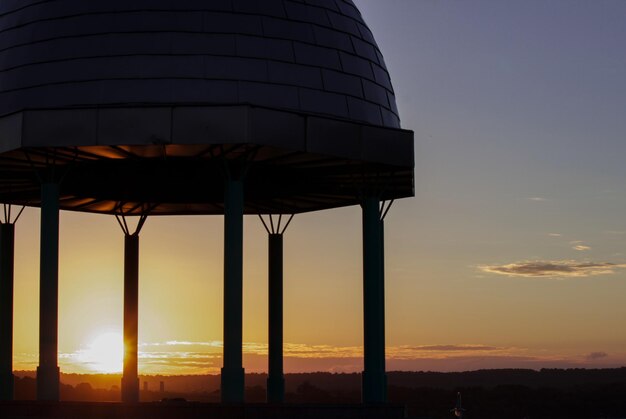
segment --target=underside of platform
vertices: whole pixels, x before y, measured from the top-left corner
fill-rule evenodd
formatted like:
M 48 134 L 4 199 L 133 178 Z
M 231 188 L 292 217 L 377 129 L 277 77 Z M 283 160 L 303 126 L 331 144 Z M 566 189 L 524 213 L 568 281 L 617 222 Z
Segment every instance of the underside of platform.
M 148 212 L 153 215 L 223 214 L 224 177 L 245 178 L 245 214 L 290 214 L 322 210 L 359 204 L 366 188 L 377 188 L 382 201 L 414 196 L 414 156 L 412 132 L 248 106 L 225 107 L 156 107 L 32 110 L 0 118 L 0 202 L 40 207 L 40 183 L 50 179 L 60 184 L 60 208 L 64 210 L 111 214 L 139 215 Z

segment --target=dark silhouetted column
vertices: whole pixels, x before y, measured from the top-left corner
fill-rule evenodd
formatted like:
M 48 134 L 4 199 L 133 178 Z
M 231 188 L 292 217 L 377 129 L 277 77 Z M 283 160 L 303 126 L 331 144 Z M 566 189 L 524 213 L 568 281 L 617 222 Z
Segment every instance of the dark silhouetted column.
M 59 185 L 55 183 L 42 183 L 41 188 L 41 224 L 40 247 L 40 301 L 39 344 L 39 365 L 37 369 L 37 399 L 43 401 L 59 401 L 58 335 L 58 264 L 59 242 Z
M 122 381 L 122 401 L 126 403 L 139 403 L 138 353 L 138 283 L 139 261 L 139 236 L 136 232 L 135 234 L 125 234 L 124 251 L 124 353 L 124 363 Z
M 268 350 L 269 366 L 269 372 L 267 382 L 267 401 L 271 403 L 281 403 L 284 401 L 285 383 L 283 372 L 283 234 L 269 234 L 269 252 L 268 263 L 269 285 L 268 294 L 269 298 L 268 307 L 269 317 L 268 321 L 269 331 L 269 346 Z
M 369 197 L 364 199 L 362 204 L 363 220 L 363 279 L 364 311 L 364 369 L 362 379 L 362 399 L 364 403 L 381 403 L 386 402 L 387 384 L 385 369 L 385 332 L 384 287 L 383 227 L 380 215 L 379 199 Z
M 225 182 L 224 223 L 224 300 L 223 331 L 224 335 L 223 350 L 223 367 L 221 371 L 221 394 L 222 402 L 229 403 L 240 403 L 244 401 L 244 371 L 242 363 L 242 335 L 243 249 L 243 218 L 244 204 L 243 181 L 230 179 Z
M 12 370 L 13 365 L 12 361 L 13 353 L 13 301 L 14 279 L 14 224 L 10 223 L 2 223 L 0 226 L 0 400 L 6 401 L 14 399 L 14 378 Z
M 124 247 L 124 316 L 123 320 L 124 348 L 124 358 L 123 373 L 121 382 L 122 386 L 121 398 L 123 403 L 139 403 L 138 353 L 138 302 L 139 258 L 139 234 L 146 221 L 151 210 L 150 206 L 142 205 L 142 212 L 134 232 L 131 233 L 121 202 L 115 216 L 125 236 Z

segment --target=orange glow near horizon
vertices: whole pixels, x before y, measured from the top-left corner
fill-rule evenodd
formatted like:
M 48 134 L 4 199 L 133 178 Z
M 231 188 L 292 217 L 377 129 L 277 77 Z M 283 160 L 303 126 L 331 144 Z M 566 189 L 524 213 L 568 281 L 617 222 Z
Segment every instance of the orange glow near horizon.
M 487 368 L 602 367 L 626 365 L 623 342 L 614 335 L 626 313 L 616 282 L 575 278 L 565 281 L 514 280 L 495 276 L 471 279 L 476 275 L 485 275 L 469 265 L 468 278 L 461 281 L 442 270 L 423 247 L 415 258 L 415 246 L 406 244 L 403 202 L 397 203 L 386 225 L 387 243 L 387 370 L 426 370 L 449 371 Z M 217 374 L 222 365 L 222 217 L 155 217 L 149 219 L 140 237 L 139 368 L 141 374 Z M 362 370 L 362 319 L 360 221 L 358 208 L 347 208 L 296 217 L 285 237 L 285 372 L 357 372 Z M 74 373 L 112 372 L 121 370 L 121 343 L 112 351 L 98 352 L 112 344 L 98 336 L 123 330 L 123 236 L 111 216 L 62 213 L 60 241 L 59 363 L 63 372 Z M 16 227 L 14 370 L 33 370 L 37 367 L 38 317 L 38 209 L 27 209 Z M 267 371 L 267 237 L 258 219 L 246 216 L 244 252 L 244 366 L 247 372 Z M 581 295 L 595 296 L 585 305 L 572 304 Z M 117 362 L 108 357 L 117 352 Z

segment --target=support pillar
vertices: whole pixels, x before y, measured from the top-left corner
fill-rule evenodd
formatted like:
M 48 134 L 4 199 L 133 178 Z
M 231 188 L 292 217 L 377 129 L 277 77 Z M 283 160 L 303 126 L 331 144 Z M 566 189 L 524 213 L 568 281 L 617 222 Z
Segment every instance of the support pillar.
M 242 362 L 242 346 L 243 266 L 243 223 L 244 203 L 243 182 L 239 180 L 228 179 L 225 183 L 224 212 L 224 273 L 223 358 L 223 367 L 221 371 L 221 398 L 223 403 L 244 403 L 244 370 Z
M 13 355 L 13 301 L 14 279 L 14 224 L 10 223 L 0 223 L 0 401 L 9 401 L 14 399 L 14 386 L 13 365 L 12 361 Z
M 268 364 L 267 403 L 283 403 L 285 396 L 285 383 L 283 365 L 283 236 L 294 217 L 293 213 L 282 227 L 283 215 L 279 215 L 275 224 L 273 216 L 269 214 L 269 222 L 264 221 L 263 215 L 258 215 L 268 234 L 268 315 Z
M 124 245 L 124 308 L 123 325 L 124 347 L 123 373 L 121 383 L 121 397 L 123 403 L 139 403 L 138 353 L 138 303 L 139 259 L 139 234 L 151 210 L 150 206 L 146 207 L 142 206 L 142 211 L 134 233 L 129 229 L 122 202 L 117 210 L 116 218 L 125 236 Z
M 280 403 L 284 402 L 285 389 L 285 383 L 283 371 L 283 235 L 279 233 L 273 233 L 268 235 L 269 239 L 268 271 L 269 283 L 268 295 L 269 297 L 268 308 L 269 316 L 268 323 L 269 329 L 268 346 L 268 357 L 269 363 L 267 385 L 267 401 L 270 403 Z
M 138 281 L 139 259 L 139 236 L 136 232 L 135 234 L 125 234 L 124 249 L 124 318 L 123 322 L 124 346 L 124 361 L 122 381 L 122 402 L 127 403 L 139 403 L 138 353 Z
M 58 265 L 59 243 L 59 185 L 55 183 L 42 183 L 41 188 L 41 225 L 40 248 L 40 303 L 39 336 L 39 365 L 37 369 L 37 400 L 44 401 L 59 401 L 59 377 L 60 373 L 58 365 Z
M 387 381 L 385 369 L 385 328 L 384 285 L 383 224 L 381 217 L 378 198 L 367 197 L 362 201 L 363 223 L 363 292 L 364 300 L 363 304 L 364 312 L 364 370 L 362 376 L 362 399 L 364 403 L 384 403 L 387 399 Z

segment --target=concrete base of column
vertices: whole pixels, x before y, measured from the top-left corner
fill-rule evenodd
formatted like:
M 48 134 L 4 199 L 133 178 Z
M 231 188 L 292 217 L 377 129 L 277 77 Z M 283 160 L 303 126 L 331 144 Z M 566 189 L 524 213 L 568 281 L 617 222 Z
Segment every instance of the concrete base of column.
M 11 371 L 0 372 L 0 401 L 10 401 L 14 399 L 14 376 Z
M 267 403 L 284 403 L 285 387 L 285 381 L 283 376 L 276 376 L 267 378 Z
M 244 368 L 221 368 L 221 399 L 223 403 L 244 403 L 245 376 L 245 372 Z
M 377 372 L 373 373 L 364 371 L 362 374 L 362 397 L 364 403 L 387 403 L 387 377 L 385 372 Z
M 139 387 L 140 385 L 139 378 L 129 377 L 122 377 L 122 402 L 127 403 L 139 403 Z
M 60 371 L 59 367 L 51 366 L 53 367 L 39 366 L 37 369 L 37 401 L 59 401 L 60 399 L 59 385 L 60 381 Z

